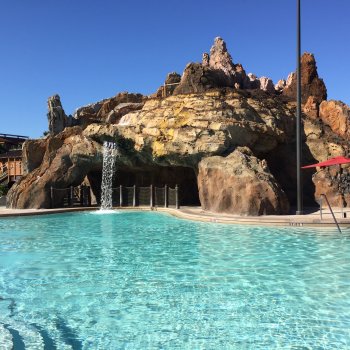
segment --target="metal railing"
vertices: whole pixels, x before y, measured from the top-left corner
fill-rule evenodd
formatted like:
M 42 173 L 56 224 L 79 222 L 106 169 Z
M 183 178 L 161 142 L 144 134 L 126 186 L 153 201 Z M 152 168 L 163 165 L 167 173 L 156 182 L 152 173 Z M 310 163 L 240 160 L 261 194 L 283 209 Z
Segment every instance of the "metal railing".
M 148 206 L 153 207 L 174 207 L 179 209 L 179 187 L 176 185 L 173 189 L 166 185 L 163 187 L 156 187 L 152 185 L 145 187 L 133 185 L 135 186 L 124 186 L 120 185 L 119 187 L 112 188 L 112 198 L 113 206 L 128 207 Z
M 30 137 L 21 135 L 8 134 L 0 133 L 0 137 L 6 138 L 17 139 L 27 139 Z
M 81 185 L 76 187 L 72 186 L 65 188 L 55 188 L 51 186 L 50 189 L 51 208 L 63 207 L 86 206 L 91 206 L 91 199 L 90 186 Z
M 336 226 L 339 232 L 342 233 L 342 232 L 337 221 L 333 211 L 326 195 L 327 194 L 321 194 L 320 201 L 320 216 L 321 220 L 323 219 L 322 202 L 322 198 L 324 198 L 332 216 Z
M 150 206 L 151 208 L 156 207 L 174 207 L 178 210 L 180 208 L 179 201 L 179 188 L 176 184 L 175 188 L 171 188 L 166 185 L 163 187 L 156 187 L 152 185 L 146 187 L 132 186 L 123 186 L 121 185 L 112 189 L 112 204 L 116 207 L 127 207 Z M 65 188 L 56 188 L 52 186 L 50 189 L 51 207 L 53 208 L 62 207 L 85 206 L 91 206 L 91 196 L 90 187 L 82 185 L 76 187 L 72 186 Z

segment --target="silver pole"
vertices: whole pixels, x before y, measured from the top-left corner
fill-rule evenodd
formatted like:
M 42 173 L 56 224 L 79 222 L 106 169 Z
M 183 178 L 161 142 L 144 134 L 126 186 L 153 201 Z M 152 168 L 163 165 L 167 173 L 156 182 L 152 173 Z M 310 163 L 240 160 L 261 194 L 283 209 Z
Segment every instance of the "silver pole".
M 164 191 L 165 204 L 165 208 L 169 207 L 168 206 L 168 186 L 166 185 L 165 184 L 164 189 L 165 193 Z
M 120 207 L 124 206 L 123 205 L 123 201 L 122 190 L 122 185 L 120 185 Z
M 297 104 L 296 127 L 296 147 L 297 185 L 297 208 L 296 215 L 303 214 L 303 200 L 302 177 L 301 171 L 302 155 L 302 141 L 301 134 L 302 130 L 301 125 L 301 37 L 300 4 L 300 0 L 297 0 Z

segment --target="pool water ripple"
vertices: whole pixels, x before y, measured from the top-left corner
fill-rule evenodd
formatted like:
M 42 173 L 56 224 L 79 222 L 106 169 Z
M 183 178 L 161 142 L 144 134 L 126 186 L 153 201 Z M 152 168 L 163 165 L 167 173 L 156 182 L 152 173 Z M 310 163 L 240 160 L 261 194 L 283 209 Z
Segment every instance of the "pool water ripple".
M 137 212 L 121 212 L 117 215 L 95 215 L 91 213 L 81 213 L 0 219 L 0 344 L 11 344 L 9 328 L 15 331 L 28 348 L 91 349 L 328 349 L 350 349 L 350 234 L 338 235 L 335 230 L 321 231 L 297 228 L 272 228 L 200 223 L 177 219 L 164 214 Z

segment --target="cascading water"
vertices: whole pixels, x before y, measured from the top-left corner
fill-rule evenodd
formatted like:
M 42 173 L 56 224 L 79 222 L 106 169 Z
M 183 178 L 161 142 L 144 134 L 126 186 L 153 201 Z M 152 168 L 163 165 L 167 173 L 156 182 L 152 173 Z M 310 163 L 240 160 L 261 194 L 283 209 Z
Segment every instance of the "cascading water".
M 112 207 L 112 183 L 115 166 L 115 162 L 118 152 L 116 143 L 110 142 L 105 141 L 103 145 L 103 168 L 102 173 L 101 196 L 101 205 L 100 210 L 110 210 Z

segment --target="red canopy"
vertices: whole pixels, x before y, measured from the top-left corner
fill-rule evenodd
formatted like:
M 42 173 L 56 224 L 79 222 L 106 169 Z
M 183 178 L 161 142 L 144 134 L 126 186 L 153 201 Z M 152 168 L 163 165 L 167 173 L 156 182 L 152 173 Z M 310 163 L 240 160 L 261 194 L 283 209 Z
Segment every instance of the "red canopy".
M 330 166 L 334 165 L 338 165 L 348 163 L 350 163 L 350 158 L 347 158 L 342 156 L 338 156 L 322 162 L 305 166 L 302 167 L 302 169 L 317 167 Z

